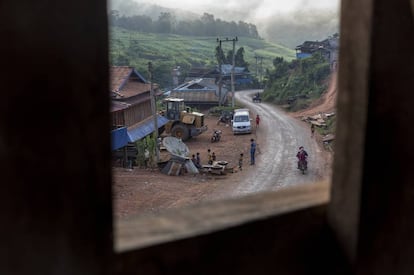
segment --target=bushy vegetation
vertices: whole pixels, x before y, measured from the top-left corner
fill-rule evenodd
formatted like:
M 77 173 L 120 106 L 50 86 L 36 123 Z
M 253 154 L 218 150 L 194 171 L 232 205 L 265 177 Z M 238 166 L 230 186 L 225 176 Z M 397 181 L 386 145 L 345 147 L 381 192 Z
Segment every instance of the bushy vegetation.
M 135 165 L 141 167 L 152 167 L 152 168 L 156 167 L 156 140 L 154 136 L 150 135 L 149 135 L 144 138 L 135 142 L 135 146 L 137 150 L 136 160 L 135 161 Z
M 111 65 L 122 66 L 134 66 L 144 77 L 148 78 L 148 62 L 152 62 L 153 66 L 153 82 L 160 84 L 161 88 L 165 89 L 169 89 L 173 87 L 171 72 L 172 69 L 179 66 L 181 71 L 180 82 L 185 78 L 188 71 L 193 67 L 205 67 L 214 68 L 217 64 L 216 52 L 217 42 L 217 37 L 185 36 L 172 34 L 150 33 L 145 33 L 123 29 L 118 27 L 110 28 L 110 51 L 109 56 Z M 272 67 L 272 60 L 277 57 L 283 57 L 284 60 L 291 60 L 296 57 L 294 50 L 258 39 L 239 37 L 236 46 L 236 55 L 240 48 L 243 48 L 244 60 L 249 65 L 248 69 L 255 76 Z M 232 43 L 222 43 L 223 52 L 228 55 L 232 48 Z M 255 55 L 263 57 L 260 63 L 256 63 Z
M 233 107 L 229 106 L 216 106 L 209 109 L 209 115 L 215 116 L 219 117 L 223 112 L 232 113 L 233 113 L 235 109 L 241 108 L 241 106 L 237 105 Z
M 320 97 L 323 92 L 327 89 L 327 84 L 326 80 L 330 73 L 330 66 L 326 59 L 319 53 L 316 53 L 308 58 L 297 60 L 287 61 L 282 57 L 278 57 L 273 60 L 273 69 L 266 71 L 266 85 L 262 96 L 264 101 L 286 106 L 289 110 L 294 111 L 308 107 L 311 102 Z

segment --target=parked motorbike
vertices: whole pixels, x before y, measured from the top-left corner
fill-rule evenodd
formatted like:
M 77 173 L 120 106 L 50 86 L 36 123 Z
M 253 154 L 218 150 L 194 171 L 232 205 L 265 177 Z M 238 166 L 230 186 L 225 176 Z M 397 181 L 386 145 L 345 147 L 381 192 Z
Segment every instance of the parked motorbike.
M 214 130 L 213 134 L 211 138 L 211 142 L 217 142 L 221 139 L 221 135 L 222 131 L 220 130 Z
M 231 111 L 222 111 L 222 112 L 217 122 L 217 125 L 221 124 L 219 123 L 229 124 L 230 124 L 230 123 L 232 119 L 233 115 Z

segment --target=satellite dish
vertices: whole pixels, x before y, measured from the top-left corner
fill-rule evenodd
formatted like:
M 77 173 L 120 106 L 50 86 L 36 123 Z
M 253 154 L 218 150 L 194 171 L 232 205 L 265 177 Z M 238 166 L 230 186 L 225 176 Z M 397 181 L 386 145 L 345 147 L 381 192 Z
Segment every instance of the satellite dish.
M 167 150 L 167 151 L 176 156 L 183 157 L 181 158 L 186 158 L 189 154 L 190 152 L 187 146 L 182 140 L 175 137 L 170 136 L 163 138 L 163 144 Z
M 191 153 L 185 143 L 180 139 L 175 137 L 169 136 L 163 139 L 163 144 L 167 151 L 171 153 L 172 157 L 168 164 L 163 170 L 164 173 L 169 175 L 174 174 L 178 176 L 180 169 L 176 169 L 176 165 L 173 165 L 179 163 L 179 167 L 184 166 L 188 172 L 194 174 L 198 174 L 199 172 L 197 168 L 194 163 L 190 160 L 188 156 Z

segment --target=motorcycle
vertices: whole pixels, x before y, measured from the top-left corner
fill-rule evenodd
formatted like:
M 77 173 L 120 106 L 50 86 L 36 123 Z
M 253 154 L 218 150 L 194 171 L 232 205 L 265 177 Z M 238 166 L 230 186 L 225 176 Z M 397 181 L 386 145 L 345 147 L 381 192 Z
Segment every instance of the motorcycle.
M 299 160 L 298 162 L 298 166 L 299 170 L 303 173 L 301 174 L 305 174 L 305 172 L 307 169 L 307 161 L 305 160 Z
M 230 124 L 231 121 L 233 116 L 232 117 L 232 113 L 229 111 L 223 111 L 219 118 L 218 122 L 217 120 L 217 125 L 221 124 L 219 123 Z
M 211 138 L 211 142 L 218 142 L 220 140 L 222 131 L 220 130 L 214 130 L 213 134 Z

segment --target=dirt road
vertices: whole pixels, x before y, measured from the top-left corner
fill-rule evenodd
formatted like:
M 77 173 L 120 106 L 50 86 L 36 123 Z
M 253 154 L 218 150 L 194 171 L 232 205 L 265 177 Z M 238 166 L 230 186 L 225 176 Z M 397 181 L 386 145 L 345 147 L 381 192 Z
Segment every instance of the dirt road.
M 164 210 L 181 207 L 187 207 L 195 204 L 209 201 L 225 199 L 268 190 L 275 190 L 300 184 L 308 184 L 329 179 L 331 170 L 330 165 L 331 154 L 321 149 L 322 145 L 316 139 L 311 137 L 309 126 L 274 106 L 264 103 L 252 103 L 252 96 L 257 90 L 235 92 L 237 100 L 251 110 L 252 118 L 259 114 L 262 118 L 259 128 L 253 130 L 252 134 L 234 136 L 229 125 L 217 124 L 217 118 L 206 115 L 205 120 L 209 126 L 209 130 L 201 135 L 186 142 L 192 155 L 200 151 L 202 164 L 207 163 L 207 149 L 209 148 L 218 155 L 218 160 L 227 160 L 230 167 L 237 167 L 239 154 L 243 152 L 245 156 L 243 170 L 238 172 L 220 176 L 208 174 L 173 176 L 166 175 L 157 170 L 135 168 L 131 171 L 120 167 L 113 167 L 113 182 L 114 216 L 118 218 L 126 218 L 136 214 L 141 215 L 153 214 Z M 309 154 L 309 171 L 303 176 L 296 167 L 296 153 L 299 146 L 304 146 Z M 249 159 L 249 147 L 251 138 L 257 139 L 258 153 L 256 157 L 256 165 L 248 165 Z M 216 143 L 211 143 L 210 138 L 214 129 L 222 129 L 222 139 Z
M 315 138 L 311 138 L 311 133 L 308 125 L 287 115 L 284 111 L 266 103 L 252 103 L 252 95 L 258 92 L 258 90 L 236 92 L 236 99 L 251 110 L 254 118 L 257 113 L 261 118 L 259 129 L 253 133 L 260 149 L 260 153 L 257 157 L 257 163 L 247 175 L 241 180 L 236 188 L 225 193 L 221 190 L 213 195 L 217 197 L 231 197 L 269 190 L 275 190 L 279 188 L 291 186 L 299 184 L 309 184 L 328 179 L 330 167 L 329 159 Z M 296 166 L 296 156 L 299 146 L 304 146 L 309 155 L 309 169 L 304 176 L 299 171 Z M 235 143 L 240 136 L 234 136 Z

